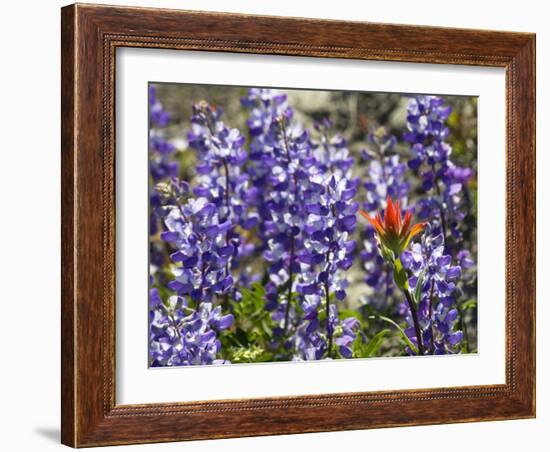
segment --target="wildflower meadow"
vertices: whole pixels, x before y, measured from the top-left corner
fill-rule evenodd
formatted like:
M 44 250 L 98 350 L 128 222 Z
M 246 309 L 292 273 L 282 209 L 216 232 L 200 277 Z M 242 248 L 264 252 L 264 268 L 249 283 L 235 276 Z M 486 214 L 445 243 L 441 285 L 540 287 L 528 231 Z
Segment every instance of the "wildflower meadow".
M 149 365 L 153 367 L 477 353 L 477 98 L 460 96 L 296 90 L 150 83 L 149 88 L 149 200 L 149 258 Z

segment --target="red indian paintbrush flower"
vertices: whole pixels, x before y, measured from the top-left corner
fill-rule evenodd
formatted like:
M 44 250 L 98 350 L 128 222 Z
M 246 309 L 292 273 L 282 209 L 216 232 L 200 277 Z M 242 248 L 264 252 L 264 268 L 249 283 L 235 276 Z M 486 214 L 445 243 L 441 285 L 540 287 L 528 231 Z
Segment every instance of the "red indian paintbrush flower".
M 399 257 L 406 248 L 413 237 L 422 232 L 427 223 L 419 223 L 411 225 L 412 215 L 410 211 L 406 212 L 402 219 L 399 201 L 393 202 L 389 195 L 387 198 L 387 206 L 383 216 L 379 212 L 374 218 L 364 211 L 359 212 L 365 217 L 375 229 L 378 235 L 381 245 L 387 249 L 393 252 L 395 257 Z

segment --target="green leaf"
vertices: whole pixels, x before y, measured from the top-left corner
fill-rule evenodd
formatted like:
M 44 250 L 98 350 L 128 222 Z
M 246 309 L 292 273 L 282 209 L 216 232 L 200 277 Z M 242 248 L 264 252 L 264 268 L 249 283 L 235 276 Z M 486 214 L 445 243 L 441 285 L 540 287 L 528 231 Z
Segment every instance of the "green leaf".
M 418 350 L 416 346 L 412 343 L 408 337 L 405 332 L 396 322 L 389 318 L 381 315 L 377 315 L 379 316 L 372 316 L 372 318 L 377 318 L 393 325 L 397 329 L 401 336 L 404 341 L 411 350 L 416 354 L 418 354 Z
M 253 346 L 244 348 L 242 347 L 235 347 L 230 350 L 229 357 L 232 363 L 243 363 L 264 362 L 272 360 L 272 354 L 266 351 L 261 347 L 254 345 Z
M 240 328 L 237 328 L 235 334 L 236 339 L 238 342 L 242 347 L 246 347 L 249 345 L 249 341 L 248 336 L 246 332 Z
M 425 274 L 426 273 L 422 272 L 417 281 L 414 295 L 417 306 L 420 302 L 422 297 L 422 288 L 424 284 L 424 280 Z
M 343 320 L 350 317 L 354 317 L 355 318 L 361 322 L 363 321 L 363 318 L 359 312 L 355 310 L 349 309 L 340 309 L 338 312 L 338 316 L 340 320 Z
M 460 307 L 462 311 L 469 310 L 467 309 L 472 309 L 477 307 L 477 300 L 473 299 L 472 299 L 465 301 Z
M 229 347 L 239 347 L 240 345 L 234 334 L 228 330 L 224 330 L 220 336 L 220 339 L 222 343 L 222 350 Z
M 267 319 L 263 319 L 260 324 L 263 332 L 268 340 L 272 338 L 272 329 Z
M 382 345 L 385 338 L 388 334 L 392 334 L 390 329 L 384 329 L 379 332 L 370 340 L 368 344 L 365 348 L 363 353 L 365 357 L 371 357 L 376 355 Z
M 363 339 L 361 335 L 358 335 L 353 343 L 352 353 L 353 351 L 353 358 L 362 358 L 367 356 L 364 356 L 364 352 L 367 346 L 363 343 Z
M 237 318 L 243 321 L 254 321 L 258 318 L 262 318 L 265 311 L 264 307 L 265 303 L 264 300 L 265 290 L 261 284 L 256 283 L 250 288 L 242 288 L 241 290 L 242 298 L 240 302 L 234 304 L 234 313 Z

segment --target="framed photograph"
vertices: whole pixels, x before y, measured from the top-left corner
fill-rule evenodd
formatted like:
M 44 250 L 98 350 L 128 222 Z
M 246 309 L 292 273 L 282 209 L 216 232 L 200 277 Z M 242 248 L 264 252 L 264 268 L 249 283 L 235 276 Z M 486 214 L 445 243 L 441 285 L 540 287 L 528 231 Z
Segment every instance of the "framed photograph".
M 75 4 L 62 9 L 62 443 L 78 447 L 523 418 L 535 417 L 535 38 L 534 34 Z

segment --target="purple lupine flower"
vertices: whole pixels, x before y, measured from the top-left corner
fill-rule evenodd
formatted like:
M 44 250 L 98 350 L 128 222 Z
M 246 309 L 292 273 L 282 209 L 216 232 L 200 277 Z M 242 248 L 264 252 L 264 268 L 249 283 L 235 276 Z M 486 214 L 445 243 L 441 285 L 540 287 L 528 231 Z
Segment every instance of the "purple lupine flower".
M 221 346 L 216 333 L 230 327 L 233 322 L 232 314 L 223 315 L 221 306 L 212 307 L 215 297 L 228 292 L 232 286 L 232 277 L 226 274 L 226 266 L 230 259 L 233 251 L 231 245 L 226 245 L 225 234 L 232 226 L 228 220 L 220 224 L 215 205 L 204 198 L 196 198 L 188 197 L 185 203 L 180 203 L 188 194 L 187 185 L 172 181 L 172 189 L 161 185 L 159 189 L 165 200 L 172 202 L 161 209 L 164 220 L 165 228 L 160 237 L 175 250 L 170 257 L 174 265 L 172 272 L 175 278 L 167 284 L 167 288 L 176 293 L 168 298 L 166 303 L 161 302 L 157 289 L 151 289 L 150 310 L 150 354 L 153 366 L 177 366 L 197 364 L 213 364 L 222 363 L 217 358 Z
M 346 289 L 349 284 L 344 272 L 352 266 L 355 241 L 350 238 L 355 230 L 358 203 L 353 200 L 360 180 L 351 178 L 350 168 L 353 161 L 349 156 L 343 139 L 327 139 L 325 130 L 320 143 L 316 150 L 317 163 L 310 167 L 308 189 L 305 193 L 305 206 L 304 211 L 307 216 L 303 229 L 303 248 L 298 257 L 300 264 L 300 273 L 296 287 L 297 293 L 304 297 L 316 297 L 315 300 L 324 299 L 327 318 L 325 327 L 328 357 L 332 357 L 333 332 L 338 324 L 338 310 L 336 305 L 330 303 L 333 295 L 335 301 L 342 301 L 346 296 Z M 339 142 L 339 146 L 328 146 L 332 142 Z
M 161 233 L 161 238 L 172 245 L 176 251 L 170 256 L 175 265 L 173 271 L 175 279 L 168 283 L 168 288 L 182 295 L 188 296 L 198 304 L 202 302 L 211 302 L 215 294 L 225 294 L 232 287 L 233 281 L 232 276 L 227 273 L 227 267 L 234 252 L 234 246 L 226 241 L 227 232 L 233 227 L 229 220 L 221 221 L 215 205 L 205 198 L 190 198 L 185 205 L 166 206 L 164 223 L 167 230 Z
M 167 182 L 170 178 L 177 177 L 179 173 L 179 166 L 174 157 L 176 148 L 166 137 L 166 128 L 169 124 L 171 117 L 169 113 L 165 110 L 163 105 L 156 95 L 156 87 L 150 83 L 149 88 L 149 173 L 153 184 Z M 156 237 L 162 226 L 162 220 L 158 215 L 161 202 L 159 193 L 153 187 L 149 195 L 149 204 L 151 208 L 149 216 L 149 250 L 151 273 L 157 273 L 164 263 L 165 249 L 165 244 Z M 164 279 L 160 274 L 159 278 Z
M 165 110 L 161 101 L 157 98 L 155 86 L 151 84 L 149 87 L 149 117 L 150 121 L 149 142 L 149 159 L 150 173 L 155 183 L 168 178 L 177 176 L 179 172 L 179 164 L 172 158 L 176 148 L 166 137 L 165 129 L 169 124 L 171 118 L 170 113 Z
M 213 307 L 213 303 L 221 296 L 227 296 L 231 293 L 235 300 L 239 298 L 239 293 L 234 286 L 231 270 L 238 258 L 250 251 L 250 246 L 243 243 L 236 227 L 253 227 L 244 200 L 248 179 L 242 168 L 248 157 L 244 147 L 244 138 L 237 129 L 228 129 L 220 119 L 222 112 L 203 101 L 193 106 L 192 129 L 188 135 L 189 145 L 198 152 L 197 185 L 191 190 L 188 183 L 173 178 L 167 183 L 158 184 L 155 191 L 159 198 L 159 205 L 155 210 L 162 218 L 165 226 L 160 238 L 170 245 L 173 251 L 170 257 L 173 263 L 172 272 L 175 278 L 167 283 L 167 287 L 186 303 L 187 314 L 185 324 L 190 326 L 179 345 L 178 353 L 179 365 L 200 363 L 207 364 L 214 362 L 220 347 L 216 332 L 228 328 L 233 322 L 232 314 L 222 315 L 222 306 Z M 167 341 L 164 337 L 162 351 L 166 348 Z
M 399 156 L 396 152 L 395 147 L 397 141 L 395 136 L 387 134 L 384 128 L 379 128 L 376 132 L 368 134 L 368 147 L 361 152 L 362 159 L 367 165 L 367 169 L 364 184 L 366 195 L 365 201 L 362 208 L 369 213 L 373 214 L 378 211 L 385 209 L 388 196 L 400 202 L 403 208 L 407 207 L 408 203 L 407 201 L 410 189 L 410 184 L 405 179 L 405 175 L 407 168 L 406 164 L 402 163 Z
M 452 148 L 447 141 L 449 131 L 446 125 L 446 121 L 451 111 L 442 98 L 435 96 L 419 96 L 409 100 L 407 122 L 408 132 L 403 136 L 410 145 L 413 157 L 409 162 L 409 166 L 418 172 L 421 179 L 421 190 L 426 194 L 418 200 L 415 207 L 419 218 L 430 219 L 431 237 L 439 237 L 441 248 L 445 258 L 440 257 L 440 263 L 448 261 L 458 263 L 454 268 L 454 273 L 460 270 L 461 284 L 456 277 L 453 281 L 453 292 L 450 294 L 440 293 L 444 283 L 434 284 L 434 290 L 430 293 L 443 304 L 432 306 L 432 312 L 439 312 L 438 322 L 431 320 L 439 325 L 440 330 L 431 327 L 425 334 L 431 341 L 433 329 L 434 343 L 432 347 L 435 353 L 448 353 L 459 348 L 454 346 L 462 340 L 462 332 L 458 331 L 449 338 L 443 333 L 438 336 L 437 331 L 451 330 L 459 314 L 452 306 L 457 306 L 457 297 L 467 289 L 469 284 L 475 284 L 475 279 L 472 275 L 475 264 L 469 252 L 462 249 L 464 222 L 470 208 L 470 200 L 467 185 L 473 174 L 473 169 L 459 167 L 452 161 Z M 426 300 L 425 288 L 423 288 L 423 300 Z M 438 345 L 440 342 L 447 344 L 445 347 Z M 437 339 L 442 334 L 441 341 Z M 446 277 L 455 276 L 451 274 Z
M 323 358 L 327 348 L 327 342 L 326 337 L 321 330 L 319 315 L 319 310 L 321 307 L 321 297 L 317 294 L 312 294 L 303 296 L 301 306 L 303 311 L 303 315 L 290 342 L 294 351 L 293 356 L 293 360 L 297 361 L 308 360 L 319 360 Z
M 350 268 L 354 243 L 349 237 L 355 226 L 357 203 L 351 202 L 359 182 L 349 180 L 352 162 L 344 138 L 337 136 L 328 139 L 325 134 L 328 123 L 324 129 L 320 144 L 312 142 L 307 132 L 291 121 L 293 114 L 286 102 L 286 96 L 272 90 L 251 89 L 241 103 L 251 109 L 248 125 L 252 138 L 248 171 L 252 182 L 248 200 L 258 210 L 261 221 L 259 234 L 263 242 L 263 255 L 269 263 L 269 281 L 266 285 L 266 308 L 273 311 L 272 318 L 276 325 L 274 335 L 285 340 L 285 348 L 294 350 L 294 359 L 320 359 L 328 348 L 327 336 L 332 329 L 331 321 L 338 321 L 337 313 L 331 308 L 325 326 L 321 333 L 318 313 L 322 306 L 321 300 L 327 296 L 326 289 L 340 299 L 344 298 L 347 280 L 341 276 L 341 269 Z M 320 277 L 315 273 L 314 268 L 321 265 L 325 268 Z M 316 226 L 310 226 L 311 221 L 316 221 Z M 300 307 L 295 306 L 293 296 Z
M 193 106 L 192 129 L 188 134 L 189 145 L 197 151 L 199 161 L 196 168 L 198 175 L 197 185 L 193 191 L 196 196 L 205 197 L 216 206 L 216 212 L 221 222 L 229 221 L 233 227 L 225 231 L 226 246 L 232 246 L 232 255 L 230 260 L 226 262 L 226 272 L 229 277 L 232 268 L 236 268 L 241 260 L 254 252 L 255 246 L 242 240 L 242 236 L 237 231 L 237 225 L 246 230 L 254 228 L 258 223 L 259 218 L 254 209 L 250 209 L 248 201 L 250 197 L 249 176 L 243 167 L 248 160 L 248 154 L 244 148 L 245 138 L 236 128 L 229 128 L 221 120 L 223 112 L 220 108 L 215 108 L 203 100 Z M 237 300 L 242 297 L 237 288 L 233 287 L 231 295 L 233 299 Z
M 270 151 L 272 162 L 269 168 L 269 173 L 265 178 L 263 208 L 263 221 L 264 257 L 270 264 L 268 271 L 271 284 L 267 288 L 268 300 L 284 286 L 288 288 L 286 295 L 282 300 L 285 312 L 283 329 L 287 329 L 290 312 L 290 300 L 296 281 L 295 276 L 300 270 L 296 252 L 303 247 L 303 233 L 305 213 L 305 194 L 309 184 L 309 170 L 314 161 L 311 157 L 311 152 L 307 132 L 298 127 L 288 124 L 285 116 L 279 116 L 273 127 L 277 127 L 276 139 Z
M 312 177 L 312 190 L 313 196 L 308 198 L 309 203 L 305 207 L 307 218 L 304 228 L 305 236 L 303 251 L 298 256 L 299 261 L 314 270 L 317 277 L 315 281 L 298 284 L 298 291 L 304 293 L 324 288 L 328 288 L 328 293 L 334 293 L 337 299 L 343 300 L 346 295 L 347 280 L 341 272 L 349 269 L 352 263 L 355 246 L 355 241 L 350 238 L 356 227 L 356 214 L 359 204 L 352 199 L 356 195 L 357 184 L 353 181 L 342 177 L 337 181 L 337 176 L 333 175 L 328 179 L 320 175 Z M 317 273 L 317 265 L 321 267 Z
M 171 117 L 170 113 L 165 110 L 162 104 L 156 95 L 156 88 L 152 83 L 149 87 L 149 105 L 150 111 L 149 115 L 152 126 L 157 127 L 166 127 L 170 121 Z
M 221 120 L 222 112 L 221 108 L 214 108 L 205 101 L 201 101 L 193 106 L 192 129 L 188 134 L 189 145 L 197 151 L 199 161 L 196 168 L 198 175 L 198 185 L 193 192 L 198 196 L 204 196 L 216 205 L 220 216 L 242 226 L 246 229 L 250 229 L 256 225 L 258 221 L 257 216 L 249 214 L 246 204 L 246 193 L 248 189 L 248 176 L 243 170 L 243 166 L 247 161 L 248 155 L 244 147 L 245 137 L 235 128 L 229 128 Z
M 312 143 L 314 146 L 314 155 L 317 161 L 317 166 L 320 172 L 334 174 L 338 176 L 343 176 L 349 179 L 352 177 L 351 171 L 354 161 L 347 146 L 347 141 L 342 135 L 336 134 L 331 137 L 327 135 L 333 123 L 328 119 L 324 119 L 323 121 L 315 123 L 314 127 L 320 134 L 320 143 Z
M 402 163 L 399 155 L 395 152 L 396 138 L 392 135 L 387 134 L 384 128 L 379 128 L 376 132 L 368 134 L 368 147 L 361 152 L 362 158 L 367 166 L 363 186 L 365 190 L 365 200 L 362 206 L 364 211 L 373 216 L 378 212 L 386 209 L 388 196 L 398 201 L 401 206 L 407 207 L 410 185 L 405 178 L 407 168 L 406 164 Z M 368 222 L 363 232 L 363 247 L 360 253 L 362 264 L 366 274 L 365 281 L 371 292 L 364 298 L 364 302 L 370 306 L 382 312 L 394 311 L 401 300 L 400 293 L 396 289 L 393 278 L 393 270 L 384 260 L 378 249 L 378 245 L 375 228 Z
M 328 351 L 330 341 L 326 331 L 327 328 L 334 337 L 334 341 L 342 358 L 351 358 L 353 354 L 353 344 L 357 336 L 357 332 L 360 325 L 357 319 L 353 317 L 340 321 L 338 317 L 338 310 L 335 304 L 330 305 L 326 327 L 323 327 L 319 319 L 319 314 L 322 303 L 322 297 L 316 294 L 303 296 L 301 307 L 304 313 L 296 329 L 295 333 L 290 340 L 288 346 L 293 349 L 293 360 L 297 361 L 312 360 L 319 360 L 325 357 L 332 358 L 331 354 Z
M 204 364 L 224 364 L 228 362 L 216 359 L 221 347 L 220 342 L 217 338 L 217 333 L 229 327 L 233 321 L 232 314 L 222 316 L 220 306 L 213 308 L 211 303 L 202 303 L 198 310 L 190 309 L 187 304 L 187 298 L 174 295 L 168 298 L 167 303 L 162 303 L 156 289 L 152 289 L 150 299 L 152 304 L 150 327 L 150 357 L 152 367 L 165 366 L 178 366 Z
M 417 170 L 422 181 L 422 190 L 429 195 L 417 201 L 416 211 L 421 219 L 432 219 L 432 225 L 436 227 L 435 219 L 444 239 L 446 250 L 455 252 L 462 236 L 462 223 L 465 217 L 467 209 L 465 202 L 469 199 L 466 185 L 473 175 L 472 169 L 458 167 L 451 159 L 452 147 L 446 140 L 449 134 L 449 130 L 445 123 L 451 112 L 451 108 L 446 105 L 443 98 L 436 96 L 417 96 L 409 100 L 407 119 L 407 131 L 404 135 L 404 139 L 410 144 L 412 156 L 408 163 L 410 168 Z M 455 238 L 452 244 L 448 242 L 451 237 Z
M 345 358 L 352 358 L 353 354 L 353 345 L 357 337 L 357 332 L 360 327 L 360 322 L 354 317 L 350 317 L 343 320 L 341 324 L 342 333 L 335 339 L 335 343 L 338 347 L 340 354 Z
M 441 354 L 456 353 L 459 345 L 463 338 L 463 332 L 456 329 L 458 313 L 455 307 L 455 298 L 456 282 L 461 275 L 461 267 L 457 265 L 452 265 L 452 257 L 444 251 L 443 238 L 436 228 L 436 236 L 432 228 L 428 226 L 421 242 L 412 244 L 409 250 L 404 251 L 400 258 L 404 267 L 410 272 L 409 285 L 412 291 L 421 295 L 418 301 L 418 315 L 424 348 L 428 354 Z M 402 309 L 409 326 L 405 331 L 411 341 L 416 344 L 418 343 L 409 308 L 404 303 Z
M 450 145 L 445 141 L 449 134 L 449 131 L 445 124 L 445 121 L 451 112 L 451 107 L 444 105 L 444 99 L 436 96 L 417 96 L 410 99 L 407 112 L 407 127 L 408 131 L 404 134 L 404 139 L 411 144 L 411 150 L 414 156 L 409 162 L 410 168 L 419 168 L 424 162 L 430 166 L 447 160 L 452 152 Z
M 251 88 L 241 100 L 241 104 L 250 110 L 247 126 L 251 137 L 249 148 L 249 161 L 246 169 L 249 180 L 249 185 L 245 197 L 247 204 L 257 213 L 259 222 L 257 231 L 262 243 L 260 252 L 264 251 L 267 240 L 265 236 L 265 221 L 271 219 L 272 202 L 268 204 L 269 196 L 266 190 L 272 183 L 272 169 L 281 154 L 275 155 L 275 149 L 281 147 L 280 137 L 281 133 L 281 117 L 289 121 L 293 116 L 293 110 L 288 106 L 286 94 L 271 89 L 257 88 Z

